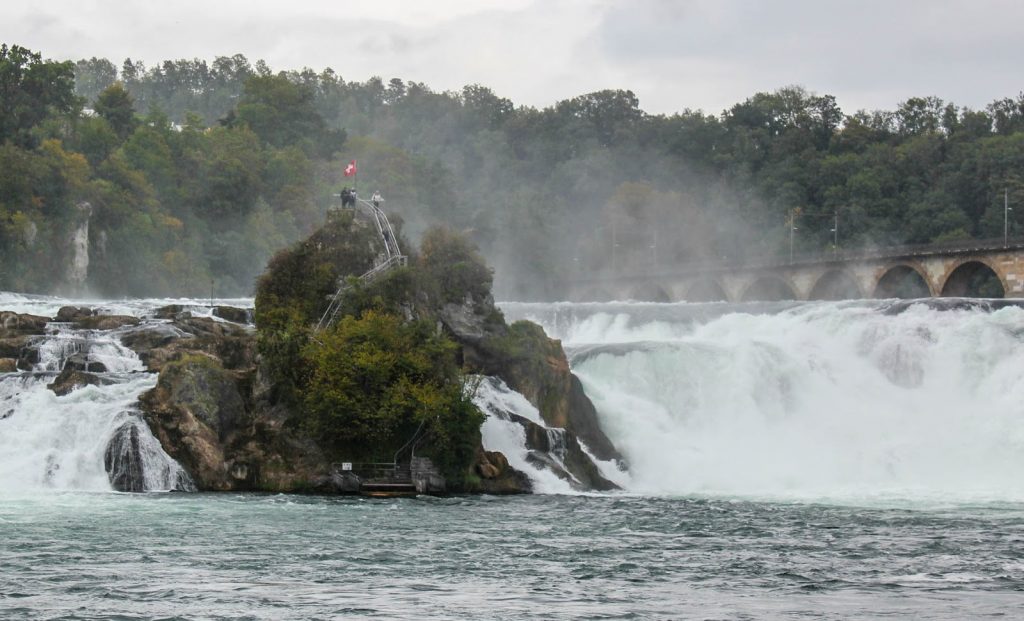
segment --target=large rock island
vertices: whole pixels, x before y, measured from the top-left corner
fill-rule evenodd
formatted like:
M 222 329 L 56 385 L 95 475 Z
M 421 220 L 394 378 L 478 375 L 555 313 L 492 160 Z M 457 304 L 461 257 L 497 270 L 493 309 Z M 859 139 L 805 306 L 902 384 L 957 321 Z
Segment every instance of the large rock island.
M 161 310 L 170 323 L 126 328 L 123 343 L 137 352 L 150 370 L 159 372 L 158 384 L 141 398 L 143 415 L 164 449 L 184 467 L 200 490 L 350 493 L 408 479 L 419 492 L 525 493 L 532 490 L 529 476 L 511 467 L 505 454 L 484 449 L 479 428 L 486 417 L 473 401 L 473 392 L 486 377 L 498 378 L 527 398 L 539 411 L 543 424 L 511 413 L 489 412 L 520 424 L 532 465 L 550 470 L 579 490 L 615 489 L 591 459 L 612 460 L 619 456 L 598 426 L 594 409 L 571 372 L 560 344 L 526 321 L 508 325 L 491 297 L 491 272 L 474 248 L 462 236 L 440 228 L 426 232 L 418 252 L 408 252 L 401 265 L 371 278 L 356 279 L 380 264 L 388 240 L 349 211 L 340 211 L 310 237 L 273 257 L 257 286 L 254 330 L 238 310 L 219 309 L 226 321 L 192 317 L 174 306 Z M 323 317 L 332 299 L 337 313 L 330 322 Z

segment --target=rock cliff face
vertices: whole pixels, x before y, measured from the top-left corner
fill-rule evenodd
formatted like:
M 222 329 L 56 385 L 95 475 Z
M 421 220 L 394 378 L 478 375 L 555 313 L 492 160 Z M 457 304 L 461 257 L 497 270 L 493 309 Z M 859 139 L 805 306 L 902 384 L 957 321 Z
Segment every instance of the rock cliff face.
M 123 337 L 122 341 L 137 352 L 150 370 L 159 372 L 158 385 L 140 398 L 144 418 L 165 450 L 186 469 L 200 490 L 221 491 L 337 491 L 331 483 L 330 465 L 314 443 L 285 427 L 291 415 L 286 409 L 274 406 L 265 399 L 269 391 L 260 378 L 254 333 L 251 327 L 189 316 L 178 311 L 164 309 L 163 316 L 176 316 L 172 323 L 146 326 Z M 226 313 L 240 320 L 249 316 L 242 309 Z
M 34 363 L 38 361 L 38 353 L 33 346 L 40 336 L 45 334 L 46 325 L 51 319 L 47 317 L 25 314 L 20 314 L 8 311 L 0 311 L 0 372 L 8 372 L 19 369 L 24 370 L 30 369 Z
M 497 311 L 491 299 L 477 300 L 468 297 L 463 305 L 446 304 L 441 314 L 441 322 L 462 347 L 463 366 L 477 373 L 501 378 L 511 388 L 520 393 L 536 406 L 547 426 L 564 430 L 563 446 L 565 473 L 558 464 L 544 464 L 564 478 L 576 479 L 585 489 L 604 490 L 617 489 L 616 485 L 601 476 L 593 462 L 582 450 L 580 443 L 584 443 L 594 456 L 601 460 L 622 459 L 600 428 L 593 405 L 583 391 L 579 380 L 571 373 L 567 359 L 559 341 L 548 338 L 540 327 L 529 322 L 518 322 L 510 326 L 496 319 Z M 546 430 L 520 416 L 516 421 L 525 428 L 528 448 L 541 455 L 552 451 Z

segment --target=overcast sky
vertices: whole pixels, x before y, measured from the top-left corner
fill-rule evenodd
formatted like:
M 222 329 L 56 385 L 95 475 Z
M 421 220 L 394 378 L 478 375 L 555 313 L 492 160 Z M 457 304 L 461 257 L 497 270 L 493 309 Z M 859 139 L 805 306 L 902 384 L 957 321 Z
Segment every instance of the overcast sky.
M 825 0 L 433 0 L 400 1 L 294 0 L 287 2 L 220 0 L 129 1 L 119 0 L 5 0 L 0 8 L 0 42 L 21 44 L 54 59 L 106 57 L 119 66 L 127 56 L 150 65 L 165 59 L 214 57 L 242 53 L 252 61 L 263 58 L 274 70 L 333 67 L 344 79 L 362 81 L 374 75 L 424 82 L 436 90 L 458 89 L 469 83 L 482 83 L 516 103 L 543 107 L 568 97 L 605 88 L 631 88 L 649 113 L 669 113 L 688 108 L 717 113 L 757 92 L 797 84 L 817 93 L 835 95 L 844 110 L 891 108 L 914 95 L 934 95 L 974 109 L 1024 90 L 1024 2 L 1017 0 L 867 0 L 836 2 Z

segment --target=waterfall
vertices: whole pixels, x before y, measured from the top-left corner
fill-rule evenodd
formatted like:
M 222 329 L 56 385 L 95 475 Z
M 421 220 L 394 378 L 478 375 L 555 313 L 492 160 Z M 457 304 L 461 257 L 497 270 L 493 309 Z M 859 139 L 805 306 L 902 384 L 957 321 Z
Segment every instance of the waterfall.
M 89 223 L 93 207 L 87 202 L 83 202 L 76 205 L 81 215 L 81 220 L 71 237 L 71 261 L 68 267 L 67 279 L 73 290 L 79 292 L 83 290 L 88 275 L 89 255 Z
M 530 478 L 536 493 L 573 493 L 580 488 L 580 483 L 566 463 L 568 449 L 565 429 L 549 428 L 541 417 L 539 411 L 521 394 L 511 389 L 500 378 L 482 376 L 472 400 L 487 417 L 481 428 L 483 447 L 489 451 L 498 451 L 504 454 L 510 465 Z M 626 476 L 615 463 L 598 460 L 581 443 L 580 448 L 595 465 L 602 476 L 620 485 Z M 540 434 L 528 432 L 540 430 Z
M 62 324 L 50 324 L 49 333 L 34 343 L 39 357 L 32 371 L 0 374 L 0 490 L 28 492 L 44 489 L 149 491 L 164 490 L 192 490 L 195 486 L 178 464 L 167 455 L 140 416 L 136 405 L 139 395 L 156 385 L 156 375 L 145 372 L 137 356 L 120 343 L 115 333 L 72 329 Z M 85 370 L 98 370 L 94 375 L 97 384 L 80 387 L 63 396 L 57 395 L 46 386 L 68 365 Z
M 712 494 L 785 497 L 877 496 L 1024 499 L 1024 350 L 1024 310 L 1012 304 L 993 310 L 987 303 L 901 304 L 882 301 L 762 305 L 640 304 L 504 304 L 508 319 L 534 319 L 564 343 L 572 366 L 597 409 L 602 428 L 630 463 L 632 491 L 659 494 Z

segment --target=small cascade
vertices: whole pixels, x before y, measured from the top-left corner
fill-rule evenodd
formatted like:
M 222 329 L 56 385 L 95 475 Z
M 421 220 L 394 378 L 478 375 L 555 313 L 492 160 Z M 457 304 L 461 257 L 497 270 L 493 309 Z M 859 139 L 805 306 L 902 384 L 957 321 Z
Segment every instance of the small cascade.
M 0 374 L 0 489 L 27 491 L 43 489 L 145 491 L 170 490 L 195 490 L 194 486 L 180 466 L 166 454 L 139 415 L 136 406 L 139 395 L 156 385 L 156 375 L 145 372 L 138 357 L 118 341 L 117 333 L 72 329 L 63 324 L 51 323 L 47 334 L 35 342 L 36 361 L 31 372 Z M 85 385 L 59 396 L 47 386 L 72 371 L 80 372 L 98 385 Z
M 564 463 L 568 450 L 566 438 L 566 433 L 564 429 L 556 428 L 547 428 L 546 432 L 548 448 L 548 452 L 560 462 Z
M 104 465 L 112 486 L 119 491 L 132 492 L 142 492 L 154 490 L 196 491 L 195 485 L 185 471 L 174 461 L 168 458 L 159 443 L 141 419 L 136 416 L 130 418 L 118 427 L 108 444 L 104 456 Z
M 493 377 L 481 377 L 472 401 L 488 416 L 481 428 L 483 445 L 486 450 L 503 452 L 511 467 L 530 476 L 535 493 L 573 493 L 584 487 L 569 461 L 571 444 L 576 447 L 574 458 L 592 463 L 603 478 L 621 485 L 625 475 L 615 463 L 598 461 L 592 457 L 586 447 L 574 439 L 570 443 L 568 431 L 561 429 L 548 427 L 541 417 L 539 411 L 521 394 L 511 389 L 501 379 Z
M 92 206 L 87 201 L 77 204 L 81 220 L 71 237 L 71 248 L 72 252 L 71 261 L 68 267 L 67 279 L 74 291 L 83 291 L 88 274 L 89 256 L 89 223 L 92 212 Z

